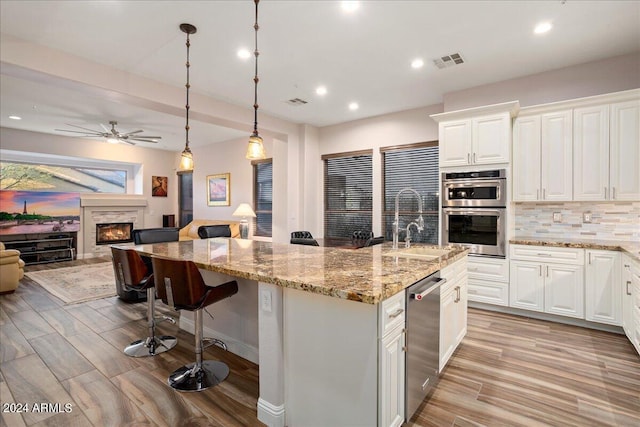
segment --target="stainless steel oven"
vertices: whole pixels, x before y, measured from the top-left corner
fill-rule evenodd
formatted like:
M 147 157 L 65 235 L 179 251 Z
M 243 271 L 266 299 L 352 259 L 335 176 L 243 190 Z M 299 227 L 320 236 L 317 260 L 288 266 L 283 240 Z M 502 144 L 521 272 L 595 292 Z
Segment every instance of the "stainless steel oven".
M 505 258 L 506 190 L 506 173 L 505 169 L 471 172 L 455 172 L 442 174 L 442 244 L 458 244 L 468 247 L 472 254 Z
M 443 197 L 442 204 L 443 207 L 506 207 L 506 173 L 504 169 L 498 170 L 494 170 L 471 172 L 451 172 L 442 174 L 442 193 Z

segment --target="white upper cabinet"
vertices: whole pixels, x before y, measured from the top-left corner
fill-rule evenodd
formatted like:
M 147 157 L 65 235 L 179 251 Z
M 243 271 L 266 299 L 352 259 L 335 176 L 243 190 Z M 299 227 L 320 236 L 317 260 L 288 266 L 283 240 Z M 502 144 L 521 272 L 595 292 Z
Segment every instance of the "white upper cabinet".
M 609 105 L 579 108 L 574 110 L 574 173 L 573 177 L 574 189 L 574 200 L 606 200 L 609 195 Z
M 510 151 L 512 134 L 511 119 L 519 109 L 519 103 L 516 101 L 469 109 L 438 114 L 429 116 L 439 123 L 439 162 L 441 168 L 454 167 L 499 164 L 505 164 L 510 162 Z
M 449 122 L 441 122 L 439 126 L 440 144 L 439 142 L 440 162 L 440 166 L 464 166 L 470 164 L 471 160 L 471 147 L 472 143 L 471 128 L 471 120 L 461 120 Z
M 563 201 L 572 200 L 572 110 L 566 110 L 547 114 L 518 117 L 515 121 L 514 128 L 513 170 L 514 181 L 513 201 Z
M 525 108 L 514 122 L 513 163 L 513 201 L 595 201 L 616 200 L 633 201 L 640 200 L 640 89 Z
M 640 100 L 636 99 L 631 101 L 611 104 L 610 129 L 610 200 L 640 200 Z

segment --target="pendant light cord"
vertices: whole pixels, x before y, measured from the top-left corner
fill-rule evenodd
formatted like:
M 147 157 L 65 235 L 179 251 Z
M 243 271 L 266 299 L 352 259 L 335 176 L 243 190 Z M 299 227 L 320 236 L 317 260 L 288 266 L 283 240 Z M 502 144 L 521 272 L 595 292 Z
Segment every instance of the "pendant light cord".
M 190 43 L 189 32 L 187 32 L 187 37 L 186 44 L 187 50 L 186 73 L 187 77 L 186 82 L 186 126 L 185 124 L 186 138 L 185 149 L 189 151 L 189 132 L 190 128 L 189 123 L 189 111 L 190 109 L 189 100 L 190 78 L 189 80 L 190 61 L 189 57 L 190 47 Z
M 254 26 L 255 34 L 255 48 L 254 52 L 255 60 L 255 72 L 254 81 L 255 85 L 254 90 L 254 135 L 258 135 L 257 123 L 258 101 L 258 84 L 259 80 L 258 75 L 258 58 L 259 54 L 258 47 L 258 32 L 259 28 L 258 21 L 258 4 L 260 0 L 254 0 L 255 6 L 255 22 Z

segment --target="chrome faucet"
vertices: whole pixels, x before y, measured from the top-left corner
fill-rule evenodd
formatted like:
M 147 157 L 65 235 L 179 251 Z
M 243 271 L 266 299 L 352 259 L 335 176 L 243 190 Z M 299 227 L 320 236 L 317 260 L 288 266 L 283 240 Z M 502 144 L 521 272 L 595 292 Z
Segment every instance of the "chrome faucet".
M 419 216 L 415 222 L 411 222 L 416 225 L 417 232 L 421 232 L 424 228 L 424 221 L 422 215 L 422 199 L 419 193 L 415 190 L 411 188 L 404 188 L 399 191 L 396 196 L 395 201 L 395 208 L 394 221 L 392 227 L 392 231 L 393 239 L 392 244 L 393 249 L 398 249 L 399 229 L 399 198 L 402 193 L 407 191 L 411 192 L 415 194 L 418 200 Z M 410 223 L 407 227 L 407 238 L 411 239 L 410 238 L 409 233 L 409 229 Z M 405 238 L 405 243 L 406 247 L 409 247 L 409 242 Z
M 410 228 L 413 224 L 415 226 L 419 233 L 420 231 L 420 229 L 417 223 L 413 221 L 406 226 L 405 244 L 405 248 L 410 248 L 411 237 L 410 232 Z

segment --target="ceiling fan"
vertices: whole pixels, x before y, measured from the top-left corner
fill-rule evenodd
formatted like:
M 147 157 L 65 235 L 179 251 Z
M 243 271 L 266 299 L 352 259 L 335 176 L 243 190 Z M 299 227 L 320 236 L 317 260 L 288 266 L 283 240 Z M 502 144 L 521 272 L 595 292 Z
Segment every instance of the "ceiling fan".
M 107 142 L 114 143 L 123 142 L 131 145 L 135 145 L 134 141 L 141 142 L 157 143 L 161 136 L 153 136 L 139 135 L 144 130 L 134 130 L 136 131 L 122 133 L 116 129 L 117 121 L 108 121 L 112 128 L 110 129 L 101 124 L 99 125 L 103 128 L 103 132 L 94 130 L 71 124 L 67 124 L 67 126 L 71 126 L 77 128 L 84 130 L 83 131 L 55 129 L 57 131 L 75 133 L 80 137 L 92 137 L 105 138 Z

